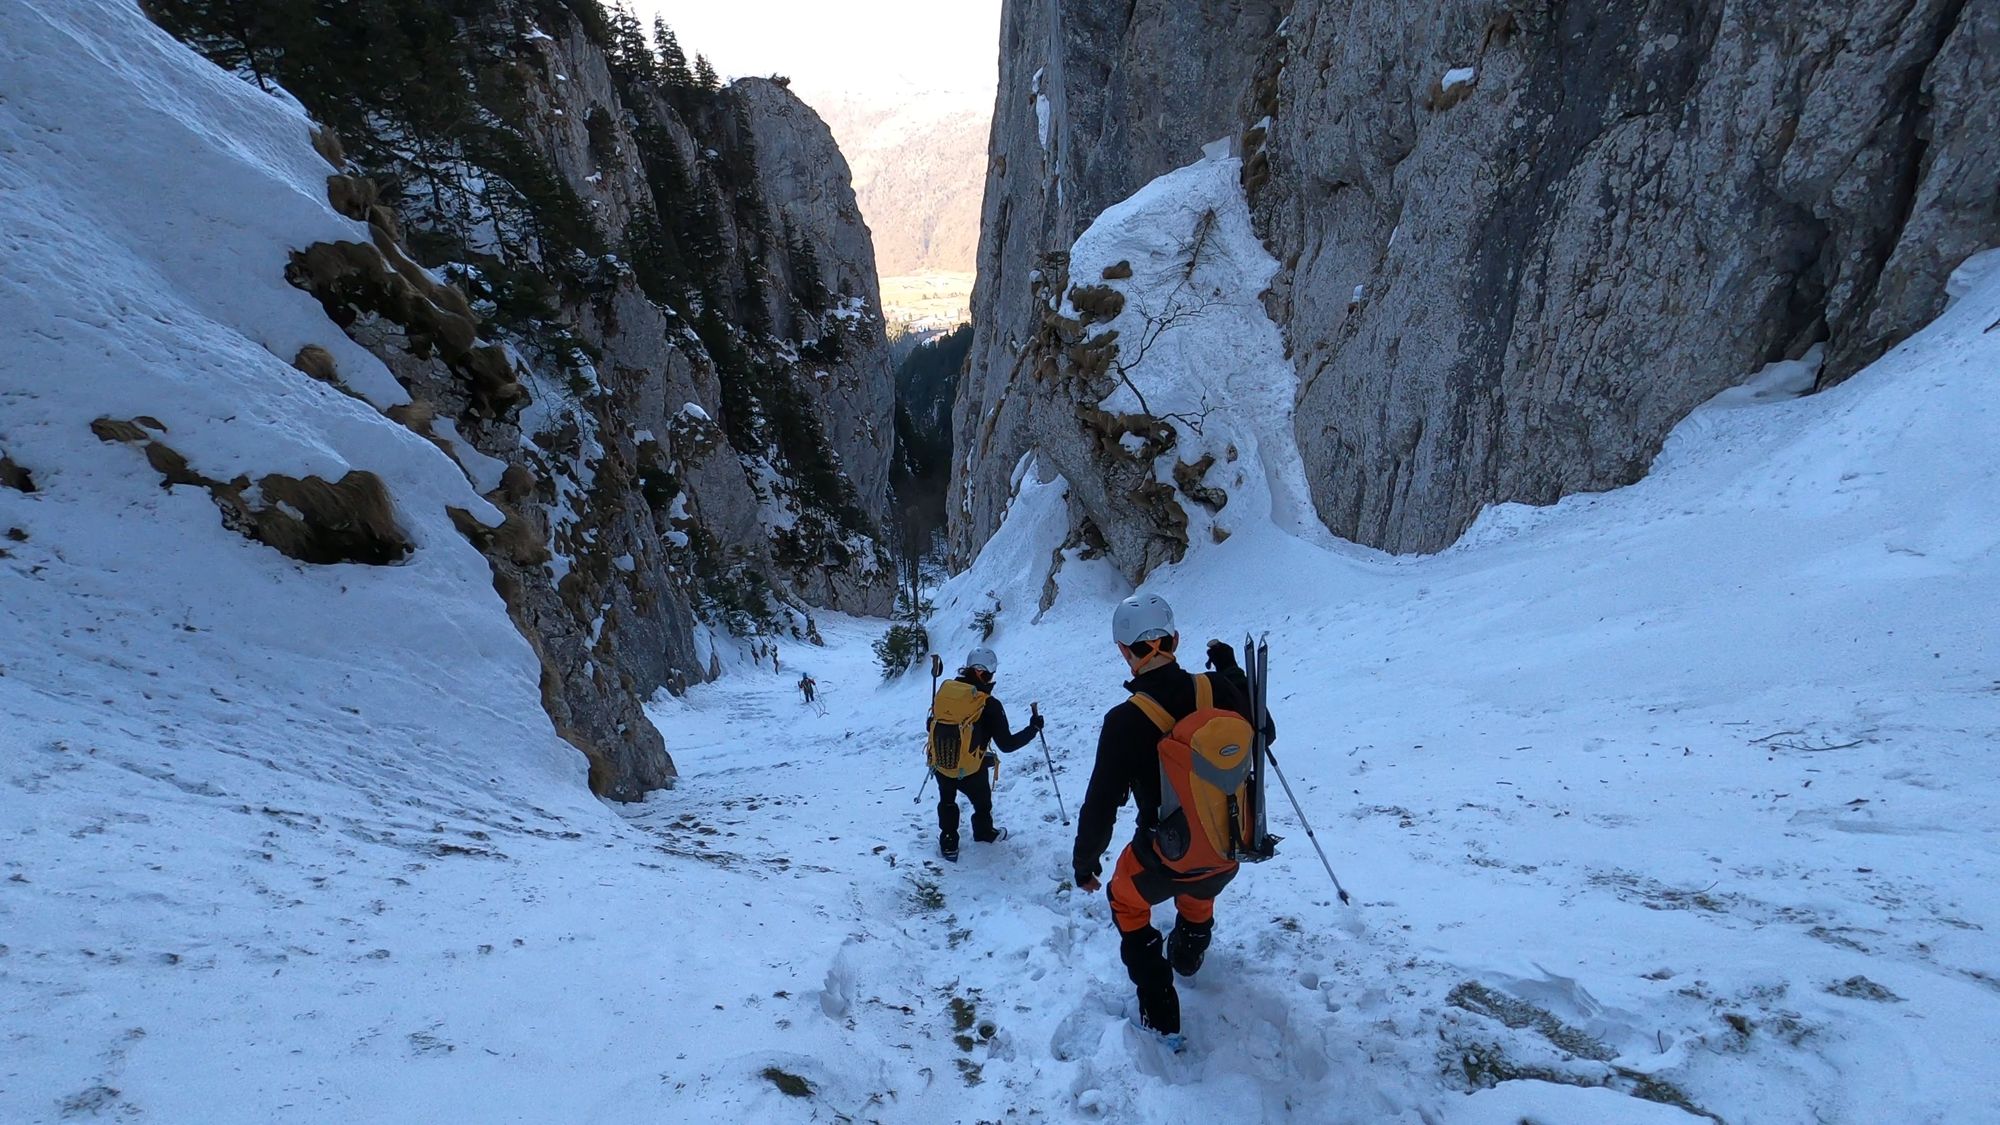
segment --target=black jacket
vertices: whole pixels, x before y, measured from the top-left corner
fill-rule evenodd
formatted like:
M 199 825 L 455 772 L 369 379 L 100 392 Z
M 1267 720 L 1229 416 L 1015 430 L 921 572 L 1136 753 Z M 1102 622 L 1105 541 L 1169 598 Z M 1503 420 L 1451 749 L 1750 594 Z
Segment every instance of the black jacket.
M 973 734 L 974 751 L 983 751 L 990 743 L 1005 752 L 1014 752 L 1032 740 L 1040 727 L 1032 721 L 1019 732 L 1011 732 L 1004 707 L 998 697 L 989 695 L 983 710 L 974 725 Z M 987 687 L 970 677 L 962 675 L 954 678 L 959 682 L 972 686 L 981 691 L 988 691 Z
M 1101 860 L 1115 829 L 1117 813 L 1129 794 L 1135 797 L 1139 816 L 1134 841 L 1146 839 L 1155 826 L 1161 801 L 1158 745 L 1163 732 L 1129 699 L 1112 708 L 1104 718 L 1092 775 L 1079 814 L 1072 864 L 1079 881 L 1101 873 Z M 1174 663 L 1142 674 L 1124 685 L 1128 693 L 1148 695 L 1177 718 L 1192 714 L 1196 703 L 1194 676 Z M 1249 714 L 1248 684 L 1240 668 L 1226 667 L 1211 675 L 1216 707 Z M 1275 741 L 1275 725 L 1266 719 L 1267 740 Z

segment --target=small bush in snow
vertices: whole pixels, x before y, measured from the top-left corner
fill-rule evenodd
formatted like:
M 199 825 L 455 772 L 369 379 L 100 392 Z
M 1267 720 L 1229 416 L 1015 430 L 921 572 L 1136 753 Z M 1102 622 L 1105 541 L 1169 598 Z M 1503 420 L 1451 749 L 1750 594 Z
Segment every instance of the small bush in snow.
M 886 680 L 898 677 L 922 660 L 929 651 L 929 639 L 927 631 L 921 624 L 900 622 L 890 626 L 886 633 L 873 644 L 873 650 Z

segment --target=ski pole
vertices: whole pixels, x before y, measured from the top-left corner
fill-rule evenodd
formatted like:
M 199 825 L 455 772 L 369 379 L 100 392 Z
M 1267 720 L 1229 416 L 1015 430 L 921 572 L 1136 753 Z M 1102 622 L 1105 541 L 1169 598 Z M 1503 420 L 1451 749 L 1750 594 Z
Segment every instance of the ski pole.
M 1070 822 L 1067 816 L 1053 766 L 1052 757 L 1044 733 L 1038 730 L 1037 735 L 1043 750 L 1050 778 L 1064 826 L 1068 826 Z M 1031 716 L 1039 714 L 1038 703 L 1031 703 Z
M 930 726 L 935 717 L 935 705 L 937 690 L 937 684 L 942 672 L 942 658 L 938 653 L 931 653 L 931 673 L 933 689 L 931 710 L 927 718 L 926 751 L 927 765 L 925 775 L 918 792 L 913 799 L 913 803 L 920 803 L 933 771 L 929 767 L 929 742 L 931 735 Z
M 1303 811 L 1293 791 L 1270 749 L 1266 745 L 1264 752 L 1280 781 L 1299 818 L 1300 822 L 1334 884 L 1343 905 L 1351 905 L 1351 897 L 1341 884 Z

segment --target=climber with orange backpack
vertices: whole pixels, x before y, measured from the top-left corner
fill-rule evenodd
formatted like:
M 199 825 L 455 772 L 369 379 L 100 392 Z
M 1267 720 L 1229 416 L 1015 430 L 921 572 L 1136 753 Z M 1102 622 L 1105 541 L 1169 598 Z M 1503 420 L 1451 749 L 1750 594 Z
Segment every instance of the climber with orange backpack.
M 959 794 L 963 793 L 972 804 L 972 839 L 982 843 L 1003 841 L 1008 833 L 993 824 L 991 782 L 986 771 L 990 765 L 997 774 L 998 758 L 989 751 L 990 745 L 1010 753 L 1029 743 L 1043 727 L 1043 716 L 1034 712 L 1028 725 L 1018 732 L 1010 730 L 1004 707 L 993 694 L 998 661 L 992 648 L 974 647 L 957 676 L 936 691 L 927 725 L 926 759 L 939 788 L 938 818 L 940 855 L 953 863 L 959 858 Z
M 1214 928 L 1214 900 L 1237 874 L 1240 863 L 1268 859 L 1278 840 L 1265 831 L 1261 773 L 1263 745 L 1275 736 L 1275 727 L 1228 645 L 1211 640 L 1208 651 L 1210 674 L 1192 675 L 1177 663 L 1178 635 L 1169 603 L 1150 593 L 1126 599 L 1113 613 L 1113 637 L 1134 677 L 1123 686 L 1132 694 L 1106 714 L 1087 792 L 1080 810 L 1073 859 L 1076 886 L 1088 892 L 1100 889 L 1101 859 L 1128 793 L 1138 808 L 1137 832 L 1116 863 L 1107 889 L 1114 922 L 1121 935 L 1121 958 L 1137 991 L 1140 1023 L 1178 1052 L 1184 1045 L 1174 974 L 1193 976 L 1201 966 Z M 1170 899 L 1176 904 L 1177 922 L 1165 941 L 1150 919 L 1153 907 Z

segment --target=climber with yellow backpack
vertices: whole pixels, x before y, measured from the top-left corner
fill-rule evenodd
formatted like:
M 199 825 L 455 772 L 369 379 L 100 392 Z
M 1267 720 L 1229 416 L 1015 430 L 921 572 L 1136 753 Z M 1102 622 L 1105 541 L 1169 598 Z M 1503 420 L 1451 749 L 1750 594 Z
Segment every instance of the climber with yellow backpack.
M 972 803 L 972 837 L 977 842 L 998 842 L 1008 834 L 993 824 L 990 766 L 997 772 L 998 759 L 988 747 L 1011 753 L 1030 742 L 1043 727 L 1043 718 L 1037 711 L 1023 730 L 1011 732 L 1003 705 L 993 694 L 998 659 L 992 648 L 974 647 L 957 676 L 936 691 L 927 725 L 926 758 L 939 789 L 938 817 L 940 854 L 949 862 L 958 860 L 960 811 L 957 799 L 961 793 Z
M 1244 863 L 1270 858 L 1278 840 L 1265 831 L 1261 769 L 1263 747 L 1276 731 L 1228 644 L 1212 640 L 1208 650 L 1210 675 L 1191 675 L 1177 663 L 1178 635 L 1169 603 L 1151 594 L 1129 597 L 1114 610 L 1113 637 L 1134 677 L 1124 685 L 1131 697 L 1106 713 L 1091 778 L 1079 815 L 1073 862 L 1076 885 L 1087 892 L 1100 889 L 1101 861 L 1128 793 L 1137 801 L 1137 831 L 1117 862 L 1107 888 L 1113 919 L 1121 935 L 1121 957 L 1138 995 L 1138 1022 L 1178 1051 L 1184 1046 L 1174 973 L 1190 977 L 1200 968 L 1213 931 L 1215 899 Z M 1165 941 L 1150 919 L 1153 907 L 1170 899 L 1176 904 L 1177 922 Z

